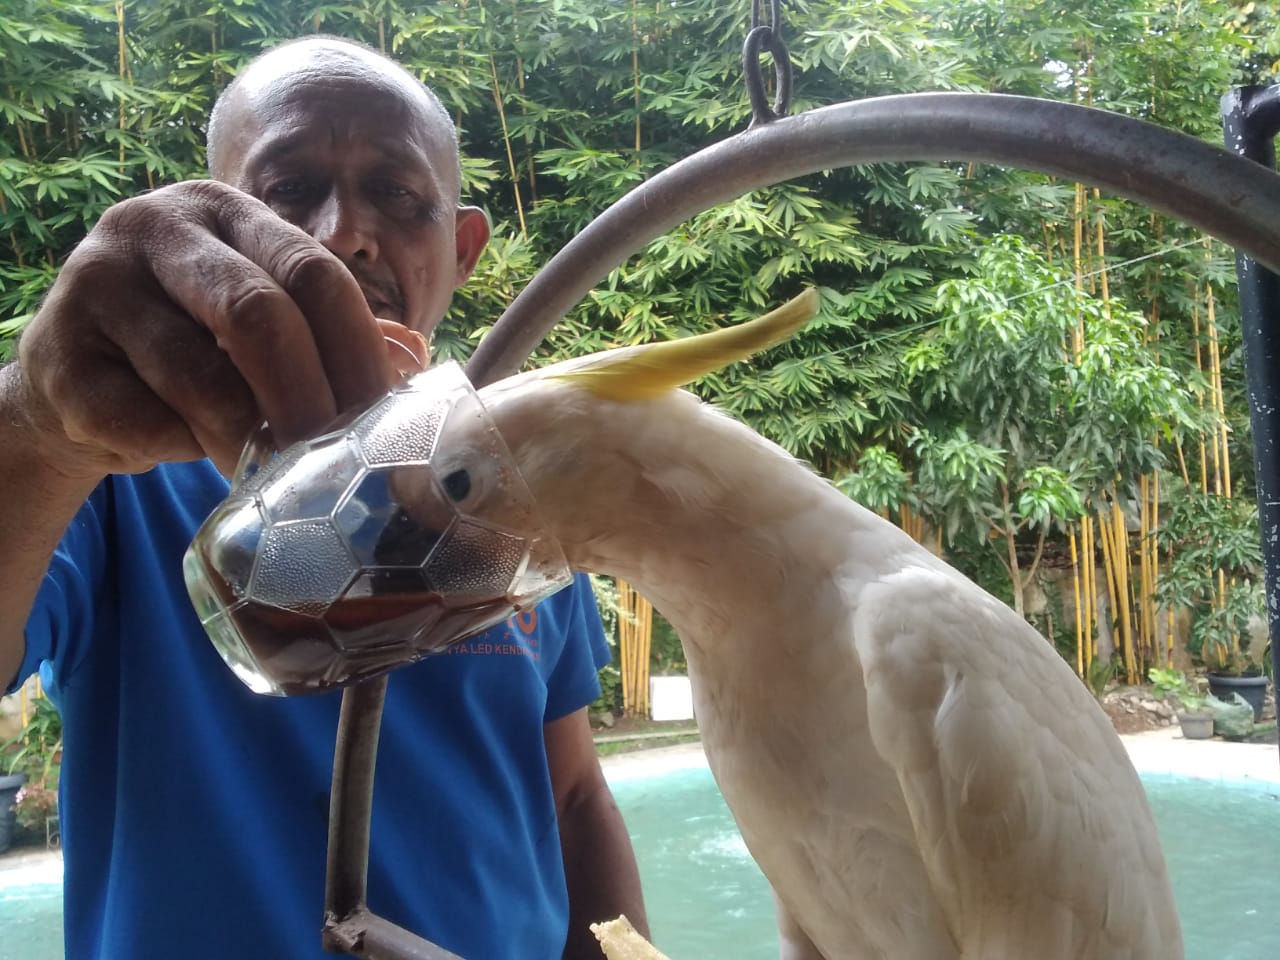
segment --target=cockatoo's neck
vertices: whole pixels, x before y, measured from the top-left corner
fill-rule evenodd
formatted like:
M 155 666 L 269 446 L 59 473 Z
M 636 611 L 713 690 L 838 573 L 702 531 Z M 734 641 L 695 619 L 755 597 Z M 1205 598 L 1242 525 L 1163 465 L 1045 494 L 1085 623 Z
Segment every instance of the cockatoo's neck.
M 800 613 L 786 604 L 811 606 L 846 559 L 849 545 L 826 536 L 833 510 L 844 513 L 854 505 L 818 477 L 800 469 L 783 450 L 686 393 L 671 392 L 657 400 L 631 403 L 601 400 L 572 385 L 536 379 L 536 373 L 486 389 L 482 395 L 573 568 L 612 575 L 628 580 L 670 618 L 686 644 L 699 646 L 719 637 L 729 639 L 731 623 L 738 625 L 734 642 L 743 643 L 741 624 L 774 636 Z

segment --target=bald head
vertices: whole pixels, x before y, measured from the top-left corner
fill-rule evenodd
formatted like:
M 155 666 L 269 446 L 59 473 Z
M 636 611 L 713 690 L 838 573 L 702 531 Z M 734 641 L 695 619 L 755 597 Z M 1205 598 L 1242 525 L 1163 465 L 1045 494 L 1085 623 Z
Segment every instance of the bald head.
M 336 38 L 313 37 L 276 47 L 248 65 L 220 98 L 211 117 L 208 138 L 210 172 L 216 178 L 263 202 L 276 215 L 299 228 L 340 260 L 363 291 L 372 315 L 429 335 L 446 312 L 453 292 L 471 273 L 489 235 L 488 221 L 480 209 L 459 206 L 460 173 L 457 138 L 451 120 L 436 97 L 401 67 L 369 48 Z
M 207 139 L 207 162 L 212 178 L 232 183 L 247 151 L 262 134 L 263 125 L 289 94 L 301 88 L 313 88 L 322 97 L 326 89 L 364 88 L 372 96 L 396 102 L 407 132 L 431 144 L 443 168 L 448 166 L 455 193 L 460 187 L 457 135 L 452 120 L 437 96 L 400 65 L 365 45 L 335 37 L 315 36 L 285 43 L 262 54 L 243 69 L 217 99 L 209 120 Z

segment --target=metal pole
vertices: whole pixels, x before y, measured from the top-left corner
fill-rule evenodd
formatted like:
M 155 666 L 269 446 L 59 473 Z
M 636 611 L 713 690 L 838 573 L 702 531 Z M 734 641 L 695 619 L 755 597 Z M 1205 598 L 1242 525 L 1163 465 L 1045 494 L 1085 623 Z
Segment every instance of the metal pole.
M 1267 598 L 1268 624 L 1274 676 L 1280 676 L 1280 441 L 1280 276 L 1244 253 L 1238 253 L 1236 263 L 1245 369 L 1255 462 L 1257 495 Z M 1225 144 L 1235 153 L 1272 171 L 1275 167 L 1274 139 L 1280 131 L 1280 86 L 1249 86 L 1232 89 L 1221 101 Z

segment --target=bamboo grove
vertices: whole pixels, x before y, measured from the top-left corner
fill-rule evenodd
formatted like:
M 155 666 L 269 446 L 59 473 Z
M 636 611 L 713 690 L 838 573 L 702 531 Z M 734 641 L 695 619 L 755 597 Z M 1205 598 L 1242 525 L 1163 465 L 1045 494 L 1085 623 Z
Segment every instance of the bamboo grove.
M 698 215 L 631 258 L 576 307 L 539 351 L 536 362 L 616 344 L 686 335 L 747 318 L 809 283 L 822 290 L 822 316 L 804 335 L 761 360 L 708 378 L 695 389 L 794 452 L 1035 620 L 1084 679 L 1141 681 L 1149 666 L 1188 658 L 1258 662 L 1248 625 L 1260 608 L 1257 532 L 1230 251 L 1160 216 L 1084 187 L 1020 171 L 938 162 L 850 168 L 779 184 Z M 397 57 L 449 105 L 463 140 L 465 198 L 489 209 L 494 241 L 435 338 L 437 356 L 463 359 L 531 274 L 597 213 L 650 174 L 743 128 L 749 112 L 739 73 L 749 2 L 620 0 L 349 0 L 8 0 L 0 9 L 0 347 L 6 358 L 69 250 L 113 201 L 203 172 L 203 126 L 216 93 L 263 46 L 318 30 L 360 40 Z M 978 0 L 790 0 L 783 11 L 795 68 L 795 110 L 862 97 L 933 89 L 1008 92 L 1093 104 L 1220 142 L 1217 100 L 1233 83 L 1268 81 L 1280 56 L 1272 4 L 1213 2 Z M 646 640 L 638 633 L 627 642 L 628 675 L 640 674 Z M 633 597 L 621 628 L 630 632 L 646 615 Z M 645 691 L 632 684 L 626 706 L 642 711 Z

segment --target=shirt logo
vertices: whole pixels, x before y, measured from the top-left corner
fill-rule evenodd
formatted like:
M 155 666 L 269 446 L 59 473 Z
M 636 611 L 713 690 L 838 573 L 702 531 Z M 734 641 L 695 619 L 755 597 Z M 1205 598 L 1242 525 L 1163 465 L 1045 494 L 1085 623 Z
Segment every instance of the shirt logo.
M 524 656 L 536 662 L 540 660 L 539 642 L 536 633 L 538 618 L 536 609 L 522 611 L 511 617 L 503 625 L 492 628 L 484 633 L 449 648 L 448 653 L 453 655 L 464 654 L 483 656 Z

